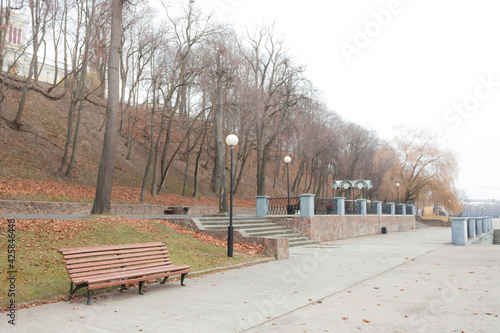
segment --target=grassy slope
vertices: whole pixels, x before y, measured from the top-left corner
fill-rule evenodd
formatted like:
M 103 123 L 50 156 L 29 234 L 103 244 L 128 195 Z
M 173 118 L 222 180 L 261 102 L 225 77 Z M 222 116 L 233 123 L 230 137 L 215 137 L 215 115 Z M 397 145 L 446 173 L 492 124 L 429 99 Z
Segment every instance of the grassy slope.
M 0 178 L 13 178 L 42 180 L 73 183 L 94 187 L 102 148 L 103 131 L 101 130 L 105 116 L 105 108 L 87 102 L 83 112 L 76 165 L 71 178 L 59 178 L 56 174 L 62 155 L 66 136 L 69 99 L 69 94 L 59 100 L 53 101 L 34 91 L 29 93 L 23 116 L 23 127 L 21 132 L 12 130 L 7 122 L 14 119 L 21 92 L 11 88 L 1 111 L 0 126 Z M 114 182 L 118 185 L 140 187 L 149 151 L 137 141 L 133 145 L 131 160 L 126 160 L 127 150 L 125 138 L 119 137 Z M 256 193 L 256 180 L 255 158 L 251 157 L 236 198 L 253 199 Z M 183 155 L 179 154 L 170 172 L 166 187 L 166 192 L 180 194 L 182 190 L 184 167 Z M 210 189 L 212 162 L 205 168 L 200 168 L 200 181 L 199 196 L 214 196 Z M 269 164 L 267 190 L 270 196 L 286 195 L 286 179 L 278 178 L 277 190 L 272 190 L 273 167 Z M 192 194 L 195 152 L 191 155 L 192 161 L 189 176 L 188 194 Z M 184 131 L 175 124 L 172 136 L 175 145 L 182 138 Z M 143 120 L 137 124 L 136 137 L 145 140 L 143 129 L 146 125 Z M 51 94 L 56 96 L 64 93 L 60 87 Z M 94 102 L 104 105 L 106 101 L 93 97 Z M 213 158 L 203 154 L 202 164 Z M 41 83 L 40 87 L 47 89 L 48 85 Z
M 185 264 L 190 265 L 193 272 L 247 262 L 262 258 L 264 255 L 252 253 L 259 248 L 241 244 L 236 244 L 234 258 L 227 258 L 227 250 L 222 241 L 207 236 L 199 235 L 198 239 L 178 227 L 174 230 L 168 222 L 158 221 L 116 219 L 102 218 L 103 219 L 66 221 L 54 220 L 49 221 L 37 220 L 16 220 L 16 257 L 15 266 L 17 270 L 16 291 L 16 301 L 17 305 L 59 300 L 67 296 L 69 288 L 69 279 L 58 249 L 72 247 L 105 245 L 161 241 L 166 243 L 174 264 Z M 1 250 L 0 273 L 3 277 L 8 270 L 7 253 L 7 223 L 6 219 L 0 219 Z M 6 279 L 0 279 L 0 310 L 6 305 L 9 299 L 7 294 L 8 286 Z M 80 294 L 86 293 L 84 289 Z

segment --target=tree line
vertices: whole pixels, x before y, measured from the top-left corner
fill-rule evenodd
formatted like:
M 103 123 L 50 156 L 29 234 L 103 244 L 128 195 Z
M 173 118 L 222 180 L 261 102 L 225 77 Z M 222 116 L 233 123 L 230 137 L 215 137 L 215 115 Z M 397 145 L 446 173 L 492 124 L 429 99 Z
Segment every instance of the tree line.
M 455 183 L 458 171 L 455 155 L 438 147 L 434 138 L 423 131 L 402 129 L 390 143 L 380 139 L 376 133 L 355 123 L 346 121 L 337 113 L 327 107 L 313 82 L 307 79 L 305 67 L 289 55 L 284 38 L 278 34 L 272 24 L 261 24 L 242 33 L 229 26 L 216 21 L 197 7 L 195 1 L 186 1 L 180 6 L 164 1 L 161 14 L 146 1 L 62 0 L 1 0 L 0 65 L 6 61 L 8 25 L 13 12 L 29 16 L 30 25 L 26 30 L 25 44 L 15 50 L 15 56 L 1 76 L 0 97 L 0 112 L 7 91 L 19 77 L 11 70 L 27 51 L 31 54 L 29 69 L 23 80 L 22 96 L 15 119 L 9 119 L 12 129 L 22 130 L 24 103 L 31 90 L 38 89 L 48 98 L 57 99 L 63 97 L 54 93 L 54 87 L 64 87 L 64 95 L 70 95 L 65 145 L 58 171 L 60 176 L 71 177 L 77 156 L 80 123 L 85 103 L 99 103 L 95 97 L 105 98 L 107 107 L 103 151 L 99 171 L 93 213 L 109 212 L 117 134 L 125 138 L 130 160 L 132 148 L 144 150 L 148 157 L 142 184 L 141 201 L 149 190 L 154 197 L 163 191 L 175 161 L 182 161 L 185 165 L 182 195 L 196 197 L 198 193 L 200 168 L 211 168 L 211 189 L 219 198 L 220 211 L 227 211 L 227 169 L 225 136 L 233 132 L 240 138 L 235 157 L 234 192 L 242 192 L 241 180 L 251 162 L 256 169 L 255 190 L 257 195 L 264 195 L 285 178 L 286 167 L 283 156 L 292 156 L 290 187 L 293 193 L 313 193 L 318 197 L 332 197 L 330 183 L 334 180 L 372 179 L 374 187 L 369 196 L 374 199 L 396 201 L 396 182 L 400 183 L 401 201 L 440 204 L 450 210 L 456 209 L 459 201 Z M 37 84 L 49 49 L 54 50 L 55 76 L 50 88 L 42 88 Z M 188 193 L 189 177 L 192 173 L 193 191 Z

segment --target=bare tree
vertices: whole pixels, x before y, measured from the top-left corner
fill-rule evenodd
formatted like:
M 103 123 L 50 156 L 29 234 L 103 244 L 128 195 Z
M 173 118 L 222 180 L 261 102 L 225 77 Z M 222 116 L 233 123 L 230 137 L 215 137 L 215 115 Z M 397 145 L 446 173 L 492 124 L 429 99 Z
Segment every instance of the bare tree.
M 119 67 L 121 47 L 122 23 L 122 13 L 124 0 L 113 0 L 111 7 L 112 18 L 111 23 L 111 34 L 109 55 L 108 68 L 108 98 L 106 123 L 102 155 L 98 173 L 95 197 L 91 214 L 107 214 L 110 210 L 111 196 L 115 163 L 116 148 L 118 131 L 119 93 Z
M 29 86 L 34 73 L 36 73 L 38 59 L 37 57 L 38 51 L 45 38 L 46 27 L 50 10 L 50 2 L 41 0 L 29 0 L 29 5 L 31 14 L 33 41 L 32 40 L 33 49 L 33 53 L 29 68 L 28 73 L 23 89 L 16 116 L 11 125 L 11 127 L 19 131 L 22 125 L 21 121 L 25 103 L 27 98 Z

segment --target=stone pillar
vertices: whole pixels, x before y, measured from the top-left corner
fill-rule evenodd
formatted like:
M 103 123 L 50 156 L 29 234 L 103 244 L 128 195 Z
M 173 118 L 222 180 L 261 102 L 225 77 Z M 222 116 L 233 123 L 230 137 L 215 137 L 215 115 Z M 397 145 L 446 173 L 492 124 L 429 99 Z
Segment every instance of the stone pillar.
M 367 214 L 367 200 L 365 199 L 358 199 L 357 201 L 359 202 L 361 210 L 360 211 L 360 212 L 362 216 L 366 216 Z
M 401 214 L 402 216 L 406 216 L 406 204 L 402 203 L 398 204 L 399 207 L 401 207 Z
M 407 205 L 411 208 L 411 215 L 415 216 L 416 214 L 416 208 L 414 204 L 409 204 L 411 205 Z
M 382 216 L 382 201 L 373 201 L 373 202 L 376 206 L 376 211 L 378 216 Z
M 259 217 L 266 217 L 269 211 L 269 196 L 256 196 L 256 216 Z
M 391 215 L 394 216 L 395 216 L 395 203 L 393 202 L 389 202 L 386 204 L 389 204 L 391 208 Z
M 468 237 L 471 238 L 475 238 L 476 236 L 476 225 L 475 218 L 469 218 L 468 221 Z
M 476 235 L 478 236 L 482 234 L 483 233 L 482 228 L 482 219 L 480 218 L 476 218 Z
M 301 194 L 300 197 L 300 206 L 301 216 L 304 217 L 313 217 L 314 215 L 314 194 Z
M 334 197 L 333 199 L 337 201 L 337 215 L 341 216 L 345 216 L 345 197 Z
M 466 245 L 467 239 L 467 218 L 452 218 L 451 222 L 452 228 L 452 243 L 455 245 Z
M 482 221 L 483 228 L 483 232 L 487 232 L 489 231 L 487 218 L 483 218 Z

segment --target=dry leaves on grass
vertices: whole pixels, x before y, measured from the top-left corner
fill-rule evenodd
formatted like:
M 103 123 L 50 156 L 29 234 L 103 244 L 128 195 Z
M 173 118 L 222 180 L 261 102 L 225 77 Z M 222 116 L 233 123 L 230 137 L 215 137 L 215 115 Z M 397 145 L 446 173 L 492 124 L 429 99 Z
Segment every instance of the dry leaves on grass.
M 220 239 L 203 233 L 190 230 L 168 221 L 161 220 L 157 220 L 153 223 L 145 219 L 129 219 L 121 217 L 113 218 L 100 218 L 89 220 L 59 220 L 53 219 L 49 220 L 35 219 L 22 219 L 16 220 L 16 229 L 20 231 L 28 231 L 36 233 L 40 235 L 49 231 L 55 234 L 54 238 L 57 239 L 61 238 L 70 239 L 82 230 L 96 230 L 102 227 L 103 224 L 128 224 L 139 230 L 149 232 L 157 232 L 156 223 L 159 223 L 170 229 L 174 230 L 182 234 L 186 234 L 192 237 L 210 244 L 222 247 L 227 247 L 227 240 Z M 235 242 L 234 249 L 241 253 L 245 253 L 252 255 L 263 252 L 263 245 Z M 2 222 L 3 230 L 8 225 Z M 26 246 L 30 247 L 28 243 Z
M 190 230 L 178 225 L 168 221 L 162 220 L 157 221 L 169 228 L 177 231 L 181 233 L 190 235 L 194 238 L 201 240 L 208 243 L 223 247 L 227 247 L 227 240 L 220 239 L 203 233 Z M 241 253 L 246 253 L 252 255 L 263 252 L 263 245 L 244 243 L 238 242 L 234 242 L 233 246 L 235 250 Z
M 63 197 L 70 198 L 76 201 L 86 199 L 93 199 L 95 195 L 95 188 L 71 183 L 61 183 L 28 179 L 10 179 L 0 178 L 0 185 L 1 193 L 5 195 L 20 195 L 29 196 L 44 195 L 48 197 Z M 161 194 L 156 197 L 152 197 L 150 193 L 146 191 L 145 202 L 151 204 L 155 204 L 169 206 L 218 206 L 218 198 L 208 197 L 202 197 L 199 199 L 188 197 L 184 197 L 180 195 L 171 193 Z M 112 192 L 112 199 L 129 203 L 140 203 L 140 188 L 136 188 L 114 185 Z M 251 208 L 255 207 L 255 200 L 234 199 L 234 205 L 237 207 Z

